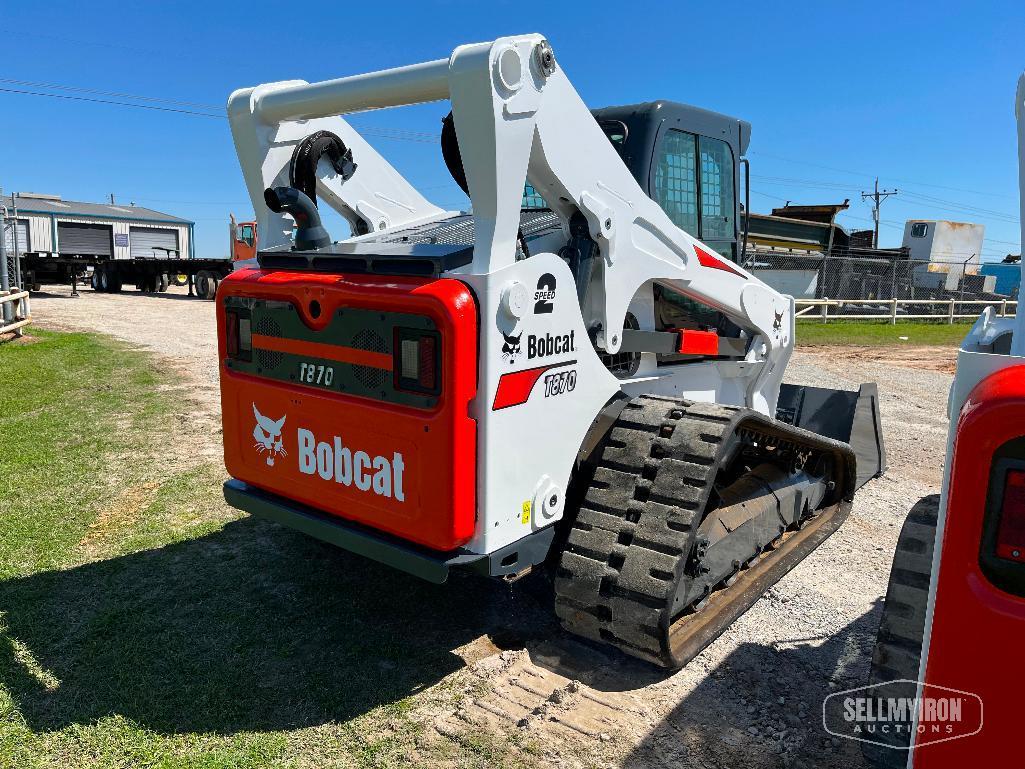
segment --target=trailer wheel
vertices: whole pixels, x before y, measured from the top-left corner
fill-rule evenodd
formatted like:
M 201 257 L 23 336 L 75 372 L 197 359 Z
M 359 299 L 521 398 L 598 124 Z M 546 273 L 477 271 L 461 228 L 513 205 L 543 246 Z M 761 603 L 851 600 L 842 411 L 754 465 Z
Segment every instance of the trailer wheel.
M 217 284 L 216 278 L 210 271 L 199 271 L 196 276 L 196 291 L 199 296 L 206 299 L 212 299 L 216 296 Z
M 98 291 L 103 292 L 110 292 L 110 277 L 108 272 L 105 267 L 101 266 L 96 268 L 98 272 L 97 285 Z
M 169 283 L 167 274 L 161 273 L 157 276 L 156 285 L 156 291 L 160 293 L 166 292 L 168 288 Z
M 901 680 L 918 681 L 937 524 L 939 495 L 930 495 L 922 499 L 912 507 L 900 532 L 889 578 L 885 602 L 871 664 L 869 685 Z M 862 742 L 863 756 L 877 769 L 895 769 L 905 767 L 910 735 L 894 733 L 885 736 L 890 747 Z
M 179 274 L 171 276 L 171 283 L 176 286 L 183 287 L 188 284 L 188 275 L 184 274 Z
M 90 284 L 91 288 L 95 291 L 99 291 L 99 276 L 98 271 L 94 268 L 90 276 Z

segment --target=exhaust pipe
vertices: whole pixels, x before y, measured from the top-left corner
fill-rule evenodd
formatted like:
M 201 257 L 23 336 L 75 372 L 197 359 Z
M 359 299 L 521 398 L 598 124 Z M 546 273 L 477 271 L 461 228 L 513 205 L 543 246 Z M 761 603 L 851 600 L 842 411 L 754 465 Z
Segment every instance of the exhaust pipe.
M 322 224 L 318 209 L 309 196 L 292 187 L 266 188 L 264 195 L 264 199 L 267 206 L 272 212 L 289 214 L 295 220 L 297 228 L 293 250 L 309 250 L 318 249 L 331 244 L 331 238 Z

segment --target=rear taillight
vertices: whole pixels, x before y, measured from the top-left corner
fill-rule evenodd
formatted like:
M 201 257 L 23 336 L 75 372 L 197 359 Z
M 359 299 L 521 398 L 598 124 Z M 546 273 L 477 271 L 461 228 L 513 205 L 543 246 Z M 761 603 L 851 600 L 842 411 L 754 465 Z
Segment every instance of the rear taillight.
M 394 356 L 395 387 L 400 390 L 434 396 L 440 392 L 439 357 L 439 339 L 437 333 L 404 328 L 398 328 L 395 332 Z
M 252 344 L 251 321 L 248 312 L 243 313 L 233 309 L 227 309 L 225 313 L 226 343 L 226 350 L 229 358 L 247 361 L 252 360 Z
M 419 361 L 418 382 L 421 387 L 428 390 L 436 390 L 437 380 L 436 338 L 432 336 L 425 336 L 420 338 L 419 347 Z
M 1000 558 L 1025 562 L 1025 470 L 1008 470 L 1005 475 L 999 522 L 997 533 L 996 552 Z

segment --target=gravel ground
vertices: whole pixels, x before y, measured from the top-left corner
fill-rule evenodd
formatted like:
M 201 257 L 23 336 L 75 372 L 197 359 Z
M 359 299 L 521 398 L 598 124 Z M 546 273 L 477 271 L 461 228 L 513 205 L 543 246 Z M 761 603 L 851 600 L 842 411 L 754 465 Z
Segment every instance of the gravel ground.
M 512 620 L 505 616 L 506 637 L 487 634 L 454 651 L 467 661 L 465 687 L 476 695 L 458 710 L 433 713 L 438 739 L 458 740 L 469 731 L 485 728 L 536 737 L 546 763 L 558 765 L 721 767 L 863 767 L 857 744 L 829 738 L 821 726 L 822 701 L 829 693 L 865 683 L 893 551 L 903 518 L 916 501 L 939 490 L 946 426 L 945 409 L 953 352 L 936 348 L 887 352 L 847 347 L 796 352 L 786 378 L 791 382 L 852 389 L 866 380 L 879 382 L 889 471 L 860 491 L 846 524 L 777 585 L 684 670 L 667 677 L 638 662 L 582 644 L 552 629 L 532 603 Z M 216 411 L 217 373 L 213 302 L 186 298 L 180 289 L 161 296 L 127 291 L 119 295 L 98 295 L 85 288 L 76 300 L 62 287 L 32 297 L 32 315 L 45 327 L 101 331 L 157 352 L 194 381 L 205 402 Z

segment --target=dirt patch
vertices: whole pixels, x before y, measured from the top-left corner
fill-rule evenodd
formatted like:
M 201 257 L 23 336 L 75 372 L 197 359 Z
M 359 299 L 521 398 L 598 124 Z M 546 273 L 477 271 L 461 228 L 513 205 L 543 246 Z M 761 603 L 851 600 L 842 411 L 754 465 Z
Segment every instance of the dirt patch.
M 161 486 L 161 482 L 148 482 L 126 489 L 111 503 L 101 510 L 89 527 L 88 531 L 78 544 L 82 557 L 88 560 L 96 557 L 103 552 L 105 541 L 112 536 L 119 536 L 121 532 L 131 527 L 155 498 Z
M 826 735 L 819 720 L 823 699 L 831 692 L 865 683 L 897 533 L 907 513 L 921 497 L 938 492 L 947 425 L 945 407 L 956 351 L 932 347 L 891 348 L 839 346 L 799 348 L 786 374 L 789 382 L 850 389 L 865 381 L 878 381 L 889 470 L 858 493 L 849 521 L 684 669 L 669 675 L 615 652 L 591 646 L 560 632 L 545 605 L 529 597 L 518 582 L 505 599 L 497 592 L 484 592 L 496 615 L 469 638 L 445 647 L 462 666 L 416 697 L 428 733 L 418 745 L 419 754 L 464 756 L 471 742 L 485 735 L 526 765 L 665 767 L 864 767 L 859 746 Z M 160 354 L 193 394 L 174 415 L 177 433 L 163 450 L 179 465 L 216 460 L 220 451 L 214 304 L 180 295 L 96 294 L 84 289 L 78 300 L 55 288 L 49 296 L 33 297 L 33 313 L 42 326 L 104 332 Z M 458 615 L 423 620 L 430 632 L 462 621 Z M 287 539 L 275 528 L 262 545 L 272 551 Z M 533 607 L 517 615 L 509 607 L 525 603 Z
M 802 345 L 799 349 L 804 353 L 827 357 L 842 361 L 855 360 L 865 362 L 872 362 L 953 374 L 956 368 L 957 348 L 941 346 L 875 346 L 853 345 Z
M 0 334 L 0 346 L 13 345 L 23 345 L 35 343 L 37 340 L 29 334 L 30 329 L 26 327 L 22 336 L 17 336 L 15 332 L 11 332 Z

